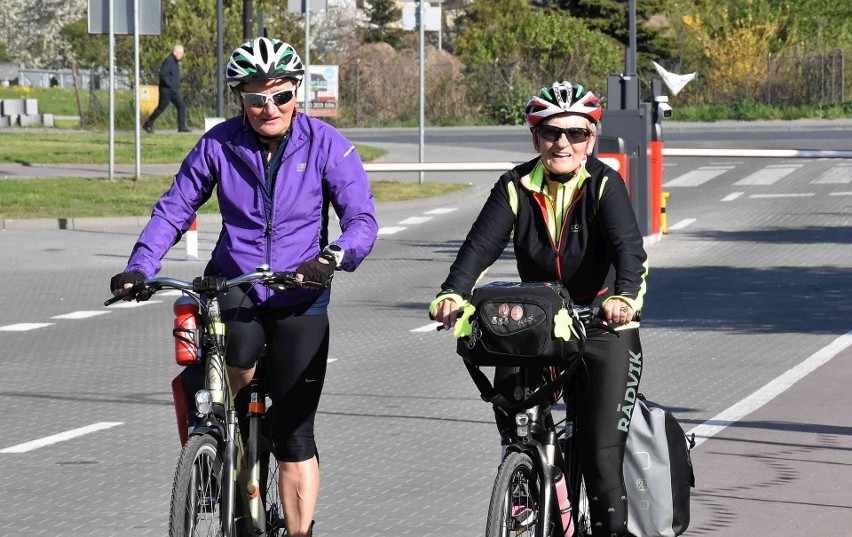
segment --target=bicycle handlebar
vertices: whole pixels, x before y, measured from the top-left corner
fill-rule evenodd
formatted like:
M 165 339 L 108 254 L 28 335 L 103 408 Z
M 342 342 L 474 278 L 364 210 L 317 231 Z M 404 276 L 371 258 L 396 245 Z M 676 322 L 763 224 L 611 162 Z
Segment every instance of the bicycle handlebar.
M 130 300 L 134 298 L 138 301 L 146 301 L 157 292 L 164 289 L 174 289 L 196 295 L 206 294 L 211 295 L 218 294 L 245 283 L 257 282 L 272 288 L 277 291 L 300 287 L 308 287 L 322 289 L 327 286 L 318 282 L 297 280 L 295 272 L 283 271 L 271 271 L 264 267 L 259 267 L 256 271 L 244 274 L 231 279 L 212 276 L 197 277 L 192 282 L 170 278 L 160 277 L 137 282 L 125 294 L 114 296 L 107 300 L 103 305 L 108 306 L 123 300 Z

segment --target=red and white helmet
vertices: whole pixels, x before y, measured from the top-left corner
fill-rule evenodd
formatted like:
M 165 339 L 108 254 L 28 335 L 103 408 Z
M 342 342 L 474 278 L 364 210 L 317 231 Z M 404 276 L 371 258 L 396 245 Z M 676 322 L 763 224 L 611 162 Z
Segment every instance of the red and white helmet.
M 579 84 L 572 85 L 568 80 L 562 82 L 555 82 L 549 87 L 543 87 L 537 95 L 532 97 L 526 106 L 524 111 L 527 124 L 532 130 L 543 120 L 551 116 L 564 113 L 583 115 L 593 123 L 597 123 L 601 118 L 602 110 L 599 98 Z

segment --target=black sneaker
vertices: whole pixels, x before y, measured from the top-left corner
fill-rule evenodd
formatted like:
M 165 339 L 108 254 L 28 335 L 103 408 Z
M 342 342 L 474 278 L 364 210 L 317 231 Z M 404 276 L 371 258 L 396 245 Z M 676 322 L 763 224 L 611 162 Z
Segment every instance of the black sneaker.
M 151 126 L 147 124 L 145 124 L 144 126 L 143 124 L 143 128 L 147 133 L 151 134 L 155 133 L 154 132 Z

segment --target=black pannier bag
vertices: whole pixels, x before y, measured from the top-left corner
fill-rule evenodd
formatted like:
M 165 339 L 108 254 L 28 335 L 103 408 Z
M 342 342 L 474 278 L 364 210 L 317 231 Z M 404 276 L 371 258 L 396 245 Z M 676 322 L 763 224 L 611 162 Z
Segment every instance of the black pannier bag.
M 460 317 L 459 322 L 470 322 L 470 330 L 463 330 L 457 341 L 457 353 L 473 366 L 567 366 L 578 353 L 581 343 L 573 326 L 571 314 L 571 300 L 566 289 L 557 282 L 494 282 L 475 289 L 469 303 L 475 308 L 472 314 L 468 312 Z

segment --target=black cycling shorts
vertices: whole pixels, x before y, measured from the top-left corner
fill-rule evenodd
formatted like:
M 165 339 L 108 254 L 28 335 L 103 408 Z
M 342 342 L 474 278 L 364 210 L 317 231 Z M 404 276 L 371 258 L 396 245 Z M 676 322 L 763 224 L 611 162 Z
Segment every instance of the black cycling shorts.
M 268 350 L 262 379 L 272 401 L 269 415 L 272 419 L 272 437 L 276 459 L 282 462 L 299 462 L 309 460 L 317 455 L 314 433 L 314 422 L 326 373 L 329 339 L 329 323 L 327 314 L 305 315 L 306 306 L 283 308 L 256 308 L 240 289 L 232 289 L 220 299 L 222 318 L 226 325 L 226 363 L 230 366 L 247 370 L 255 365 L 264 347 Z M 238 396 L 238 411 L 242 405 Z

